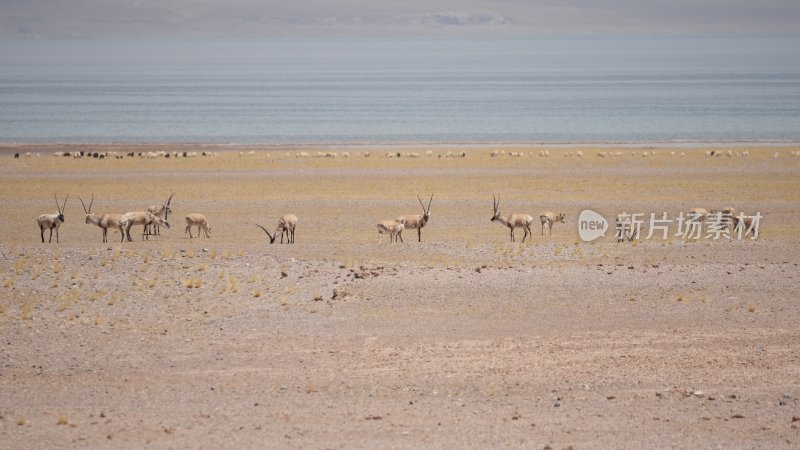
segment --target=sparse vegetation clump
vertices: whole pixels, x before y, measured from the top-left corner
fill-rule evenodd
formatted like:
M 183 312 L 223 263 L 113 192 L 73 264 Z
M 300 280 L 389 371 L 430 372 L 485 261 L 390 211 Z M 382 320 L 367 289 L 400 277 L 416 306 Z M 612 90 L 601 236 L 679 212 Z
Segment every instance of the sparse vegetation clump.
M 192 289 L 198 289 L 202 287 L 203 285 L 202 279 L 196 277 L 192 277 L 185 280 L 184 284 L 187 288 Z

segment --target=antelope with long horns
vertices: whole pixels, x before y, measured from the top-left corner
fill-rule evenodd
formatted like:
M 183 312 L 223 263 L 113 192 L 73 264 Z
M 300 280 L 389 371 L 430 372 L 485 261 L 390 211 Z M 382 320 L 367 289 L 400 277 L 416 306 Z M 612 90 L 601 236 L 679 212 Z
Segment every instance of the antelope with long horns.
M 266 228 L 261 225 L 257 224 L 255 224 L 255 225 L 263 230 L 267 235 L 271 244 L 273 244 L 277 236 L 277 234 L 270 234 L 270 233 Z
M 522 241 L 523 243 L 526 236 L 531 236 L 532 240 L 532 233 L 530 228 L 534 219 L 532 216 L 525 214 L 513 214 L 507 217 L 502 215 L 499 210 L 499 195 L 495 198 L 493 195 L 493 204 L 494 212 L 490 221 L 498 221 L 508 227 L 510 231 L 511 242 L 515 242 L 514 229 L 517 228 L 523 228 L 524 234 Z
M 421 229 L 426 226 L 430 218 L 430 208 L 433 196 L 432 193 L 427 208 L 426 208 L 421 199 L 417 194 L 418 200 L 423 209 L 423 215 L 401 215 L 394 220 L 404 225 L 404 229 L 417 229 L 418 233 L 418 242 L 421 242 Z M 402 243 L 402 229 L 397 233 Z
M 149 225 L 157 224 L 165 226 L 166 228 L 170 228 L 170 224 L 165 220 L 146 211 L 137 211 L 135 212 L 128 212 L 123 215 L 127 221 L 125 231 L 128 241 L 131 242 L 132 240 L 130 233 L 130 229 L 135 225 L 143 225 L 145 229 Z M 143 228 L 142 239 L 149 239 L 149 235 L 145 233 Z
M 176 192 L 173 192 L 170 196 L 167 201 L 162 204 L 157 206 L 153 205 L 147 207 L 146 211 L 163 219 L 168 222 L 168 214 L 173 212 L 170 207 L 172 199 Z M 146 226 L 145 231 L 148 234 L 152 233 L 156 235 L 160 235 L 160 224 L 153 224 L 151 231 L 151 226 Z
M 270 244 L 274 243 L 278 236 L 279 231 L 282 244 L 284 233 L 287 238 L 287 243 L 294 243 L 295 238 L 294 234 L 296 225 L 298 220 L 296 216 L 292 214 L 286 214 L 280 218 L 275 231 L 271 235 L 266 228 L 258 224 L 255 224 L 264 231 L 268 236 L 270 240 Z
M 185 233 L 189 234 L 190 238 L 193 238 L 191 231 L 191 227 L 196 226 L 198 229 L 198 236 L 199 238 L 202 232 L 206 238 L 210 238 L 211 228 L 209 227 L 208 220 L 203 214 L 197 213 L 191 213 L 185 217 L 186 223 Z
M 125 228 L 128 224 L 128 220 L 123 214 L 103 214 L 99 216 L 91 212 L 93 201 L 93 194 L 88 209 L 83 201 L 79 196 L 79 199 L 84 209 L 86 217 L 85 224 L 93 224 L 103 229 L 103 242 L 107 243 L 107 233 L 109 228 L 119 229 L 121 234 L 121 242 L 124 242 L 126 234 L 125 233 Z
M 64 212 L 67 200 L 70 195 L 67 195 L 62 205 L 59 205 L 56 194 L 55 199 L 58 211 L 58 214 L 42 214 L 36 219 L 40 229 L 42 243 L 44 243 L 44 230 L 49 228 L 50 232 L 48 243 L 52 241 L 53 228 L 56 230 L 57 244 L 59 241 L 59 226 L 65 221 Z

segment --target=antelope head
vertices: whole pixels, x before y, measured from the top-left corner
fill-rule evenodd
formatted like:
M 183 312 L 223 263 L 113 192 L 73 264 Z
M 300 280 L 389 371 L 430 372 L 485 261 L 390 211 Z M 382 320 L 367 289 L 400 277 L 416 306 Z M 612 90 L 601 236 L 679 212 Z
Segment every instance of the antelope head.
M 557 215 L 555 219 L 556 222 L 566 223 L 566 215 L 563 213 L 561 213 Z
M 430 215 L 430 208 L 433 196 L 433 194 L 432 193 L 427 207 L 426 209 L 426 207 L 423 203 L 419 196 L 417 196 L 420 203 L 423 209 L 423 222 L 427 223 L 429 219 Z
M 266 233 L 269 238 L 270 242 L 270 244 L 273 244 L 277 236 L 277 233 L 273 235 L 264 227 L 258 224 L 255 225 L 260 228 Z M 210 233 L 210 228 L 209 231 Z
M 149 224 L 156 224 L 165 226 L 168 230 L 171 226 L 168 221 L 148 212 L 146 212 L 147 219 L 146 223 Z
M 168 214 L 172 212 L 170 205 L 171 205 L 171 201 L 173 197 L 175 194 L 175 192 L 173 192 L 165 203 L 163 204 L 164 208 L 164 219 L 167 220 L 168 218 Z
M 91 198 L 89 207 L 87 208 L 81 197 L 79 197 L 79 201 L 80 200 L 82 205 L 85 212 L 86 219 L 85 220 L 86 224 L 91 224 L 91 222 L 90 218 L 93 214 L 92 215 L 91 210 L 93 203 L 93 193 Z
M 490 221 L 494 221 L 498 220 L 500 216 L 499 205 L 499 196 L 495 197 L 493 194 L 493 215 Z
M 57 218 L 62 222 L 66 221 L 65 220 L 64 216 L 64 212 L 67 200 L 68 200 L 69 195 L 68 193 L 64 201 L 63 206 L 58 204 L 57 195 L 54 194 L 55 200 L 58 210 L 58 214 Z

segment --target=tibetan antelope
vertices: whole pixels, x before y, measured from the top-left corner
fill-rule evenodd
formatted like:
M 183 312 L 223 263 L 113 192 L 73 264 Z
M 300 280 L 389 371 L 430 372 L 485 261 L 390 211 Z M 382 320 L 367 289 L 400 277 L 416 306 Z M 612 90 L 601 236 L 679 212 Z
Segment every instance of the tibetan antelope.
M 690 219 L 695 220 L 700 222 L 704 221 L 709 214 L 709 211 L 704 208 L 693 208 L 689 210 L 687 215 Z
M 119 229 L 121 234 L 121 242 L 124 242 L 126 234 L 125 233 L 125 228 L 129 222 L 123 214 L 105 214 L 98 216 L 92 213 L 91 210 L 93 203 L 93 195 L 88 208 L 79 196 L 79 199 L 84 209 L 86 217 L 85 224 L 93 224 L 103 229 L 103 242 L 107 243 L 107 233 L 109 228 Z
M 561 213 L 557 214 L 549 211 L 548 212 L 544 212 L 540 215 L 540 219 L 542 227 L 541 232 L 543 236 L 548 235 L 552 235 L 552 225 L 556 222 L 566 223 L 566 218 L 565 214 Z
M 617 242 L 623 242 L 627 239 L 630 243 L 634 239 L 639 239 L 644 226 L 641 221 L 634 221 L 630 215 L 619 214 L 615 221 Z
M 524 234 L 522 241 L 524 243 L 525 237 L 530 235 L 532 240 L 531 226 L 534 220 L 532 216 L 525 214 L 513 214 L 508 217 L 502 215 L 499 210 L 499 195 L 494 200 L 493 204 L 494 212 L 490 221 L 498 221 L 506 226 L 510 229 L 511 242 L 515 242 L 514 229 L 517 228 L 523 228 Z
M 67 200 L 69 196 L 67 195 L 64 201 L 63 206 L 58 204 L 57 197 L 55 195 L 56 206 L 57 204 L 58 214 L 42 214 L 36 219 L 40 229 L 42 243 L 44 243 L 44 230 L 49 228 L 50 232 L 48 243 L 52 241 L 53 228 L 56 230 L 57 244 L 59 241 L 59 226 L 65 221 L 64 212 Z
M 191 227 L 196 226 L 198 229 L 198 238 L 201 234 L 201 231 L 206 238 L 210 238 L 211 229 L 208 224 L 208 220 L 203 214 L 197 213 L 193 213 L 186 216 L 185 219 L 187 224 L 184 232 L 189 234 L 190 238 L 193 238 L 191 231 Z
M 433 194 L 432 193 L 427 207 L 427 209 L 418 195 L 417 198 L 423 209 L 423 215 L 402 215 L 397 217 L 395 221 L 403 224 L 405 229 L 418 229 L 418 242 L 421 242 L 421 229 L 427 225 L 430 217 L 430 208 L 433 196 Z M 398 233 L 402 243 L 402 230 L 400 230 Z
M 130 229 L 135 225 L 143 225 L 144 227 L 142 235 L 142 239 L 149 239 L 149 235 L 144 232 L 148 225 L 158 224 L 170 229 L 170 224 L 165 220 L 146 211 L 139 211 L 135 212 L 128 212 L 123 215 L 127 221 L 125 231 L 128 241 L 131 242 L 132 240 L 130 233 Z
M 173 192 L 170 196 L 167 201 L 162 204 L 157 206 L 153 205 L 147 207 L 146 211 L 163 219 L 166 221 L 168 220 L 168 214 L 173 212 L 170 207 L 171 201 L 176 192 Z M 145 232 L 148 234 L 160 235 L 160 225 L 154 223 L 152 231 L 149 225 L 145 227 Z
M 270 234 L 266 228 L 258 224 L 255 224 L 264 231 L 268 236 L 270 240 L 270 244 L 274 243 L 278 236 L 278 232 L 280 232 L 281 239 L 281 243 L 283 243 L 283 237 L 285 233 L 287 237 L 287 243 L 294 243 L 294 233 L 298 218 L 290 213 L 281 217 L 273 234 Z
M 721 210 L 721 219 L 726 227 L 731 227 L 731 232 L 734 233 L 741 229 L 745 237 L 749 234 L 757 238 L 757 231 L 753 226 L 753 216 L 747 216 L 740 212 L 737 216 L 733 207 L 726 207 Z
M 397 242 L 398 237 L 401 243 L 403 242 L 401 234 L 400 234 L 405 227 L 403 223 L 393 220 L 383 220 L 377 223 L 378 234 L 390 234 L 390 243 Z
M 270 232 L 264 227 L 258 224 L 255 224 L 255 225 L 263 230 L 267 235 L 271 244 L 273 244 L 277 236 L 277 234 L 270 234 Z
M 255 224 L 260 228 L 269 236 L 269 243 L 272 244 L 278 237 L 279 230 L 281 234 L 281 244 L 283 244 L 283 235 L 286 234 L 286 244 L 294 244 L 294 229 L 297 225 L 297 217 L 293 214 L 286 214 L 279 219 L 278 220 L 278 225 L 273 233 L 270 235 L 268 230 L 260 225 Z
M 734 223 L 733 216 L 735 212 L 734 207 L 725 207 L 719 210 L 714 209 L 710 209 L 708 213 L 709 218 L 712 219 L 719 220 L 720 223 L 726 227 L 728 227 Z

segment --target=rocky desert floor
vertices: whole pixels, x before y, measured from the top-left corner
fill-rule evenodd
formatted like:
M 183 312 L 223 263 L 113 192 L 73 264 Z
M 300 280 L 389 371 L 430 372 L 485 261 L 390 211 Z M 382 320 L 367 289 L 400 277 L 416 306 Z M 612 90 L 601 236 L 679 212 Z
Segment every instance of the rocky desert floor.
M 45 145 L 0 147 L 0 448 L 798 448 L 800 438 L 800 158 L 792 146 L 565 146 L 467 147 L 464 158 L 446 156 L 463 150 L 455 147 L 396 147 L 74 146 Z M 588 208 L 610 217 L 620 212 L 667 213 L 672 217 L 693 207 L 727 207 L 764 215 L 758 239 L 642 239 L 617 244 L 610 234 L 589 244 L 578 239 L 577 213 Z M 143 241 L 137 226 L 129 243 L 112 231 L 104 244 L 101 229 L 85 223 L 79 196 L 98 213 L 135 211 L 164 201 L 174 191 L 170 229 Z M 544 238 L 535 223 L 531 241 L 509 243 L 508 229 L 490 221 L 492 194 L 499 195 L 503 213 L 565 212 L 568 218 Z M 378 220 L 422 212 L 417 199 L 433 196 L 431 218 L 418 243 L 414 229 L 403 232 L 404 243 L 392 244 L 375 230 Z M 86 148 L 87 152 L 209 151 L 218 156 L 187 158 L 66 158 L 52 153 Z M 58 243 L 41 243 L 35 217 L 56 211 L 52 195 L 69 196 Z M 295 245 L 270 244 L 255 222 L 272 229 L 282 213 L 299 216 Z M 190 212 L 204 212 L 212 228 L 211 238 L 188 238 L 183 217 Z

